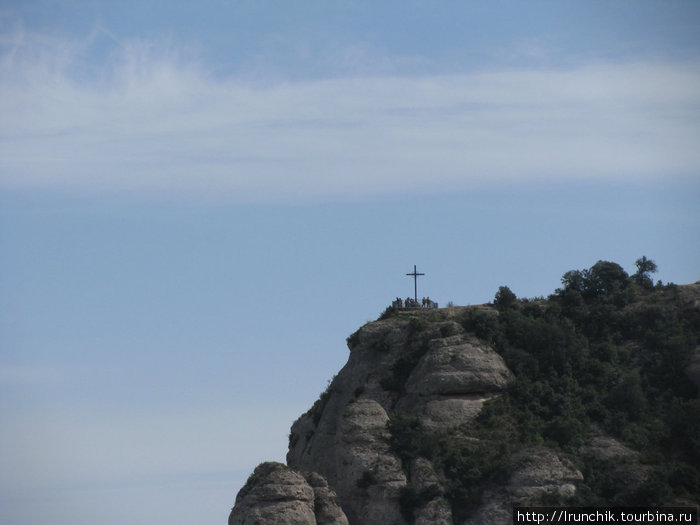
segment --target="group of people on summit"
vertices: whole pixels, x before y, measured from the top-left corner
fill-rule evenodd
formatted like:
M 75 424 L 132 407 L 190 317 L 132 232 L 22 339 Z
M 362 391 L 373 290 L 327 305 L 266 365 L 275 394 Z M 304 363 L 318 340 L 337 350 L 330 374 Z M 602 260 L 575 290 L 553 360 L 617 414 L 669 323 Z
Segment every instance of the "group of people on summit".
M 392 302 L 392 306 L 396 309 L 411 308 L 416 308 L 420 307 L 425 308 L 438 308 L 438 303 L 433 301 L 428 297 L 423 297 L 420 302 L 415 300 L 414 298 L 408 297 L 404 300 L 398 297 Z

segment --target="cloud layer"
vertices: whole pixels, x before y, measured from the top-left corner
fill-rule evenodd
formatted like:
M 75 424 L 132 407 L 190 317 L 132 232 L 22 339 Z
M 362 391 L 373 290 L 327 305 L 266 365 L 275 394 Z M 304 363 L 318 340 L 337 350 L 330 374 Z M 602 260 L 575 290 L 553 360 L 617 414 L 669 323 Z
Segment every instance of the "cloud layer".
M 21 34 L 4 38 L 0 72 L 0 185 L 4 188 L 53 188 L 106 191 L 182 192 L 222 196 L 234 200 L 292 200 L 432 190 L 445 191 L 521 181 L 600 179 L 634 180 L 692 176 L 700 166 L 700 67 L 696 64 L 643 63 L 597 64 L 566 70 L 547 69 L 494 71 L 442 76 L 376 76 L 270 83 L 216 77 L 174 48 L 138 40 L 121 44 L 98 66 L 88 58 L 91 43 L 54 40 Z

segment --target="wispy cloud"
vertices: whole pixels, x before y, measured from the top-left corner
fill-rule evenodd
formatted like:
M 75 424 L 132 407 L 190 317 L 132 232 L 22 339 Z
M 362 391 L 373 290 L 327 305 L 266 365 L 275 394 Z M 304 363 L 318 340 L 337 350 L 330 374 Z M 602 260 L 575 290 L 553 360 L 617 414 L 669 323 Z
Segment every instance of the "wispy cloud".
M 425 190 L 456 190 L 515 181 L 598 179 L 632 180 L 690 176 L 700 169 L 700 67 L 696 64 L 643 63 L 597 64 L 566 70 L 516 70 L 422 77 L 378 76 L 254 84 L 235 78 L 218 78 L 170 47 L 137 40 L 121 44 L 104 65 L 90 65 L 84 43 L 55 42 L 22 33 L 21 38 L 4 36 L 0 71 L 0 186 L 5 187 L 51 187 L 113 191 L 169 191 L 217 195 L 236 200 L 305 199 Z

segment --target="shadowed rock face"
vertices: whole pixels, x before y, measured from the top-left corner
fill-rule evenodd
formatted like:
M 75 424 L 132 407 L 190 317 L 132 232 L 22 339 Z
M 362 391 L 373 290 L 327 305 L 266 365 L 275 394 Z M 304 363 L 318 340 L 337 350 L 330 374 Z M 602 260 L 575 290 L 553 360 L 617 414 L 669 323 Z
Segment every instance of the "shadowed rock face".
M 700 388 L 700 345 L 693 350 L 690 361 L 686 367 L 685 372 L 688 377 L 697 388 Z
M 429 461 L 420 457 L 407 466 L 390 450 L 387 423 L 393 411 L 419 418 L 428 429 L 453 429 L 473 421 L 487 399 L 499 395 L 514 377 L 501 357 L 489 346 L 464 331 L 454 320 L 464 309 L 454 308 L 413 313 L 367 324 L 349 338 L 350 356 L 347 363 L 312 408 L 292 425 L 287 465 L 312 472 L 337 491 L 343 515 L 334 514 L 330 521 L 321 521 L 317 509 L 318 497 L 304 475 L 284 467 L 265 467 L 240 494 L 231 515 L 230 524 L 269 523 L 344 523 L 343 518 L 353 525 L 405 525 L 407 521 L 400 504 L 401 489 L 409 484 L 418 491 L 432 489 L 433 495 L 413 510 L 412 521 L 417 524 L 455 525 L 450 505 L 442 496 L 442 482 Z M 477 514 L 486 523 L 509 523 L 512 498 L 524 490 L 533 495 L 549 492 L 561 494 L 574 490 L 580 473 L 568 465 L 564 465 L 554 453 L 536 455 L 529 468 L 515 477 L 504 491 L 494 493 Z M 487 314 L 496 315 L 495 311 L 480 306 Z

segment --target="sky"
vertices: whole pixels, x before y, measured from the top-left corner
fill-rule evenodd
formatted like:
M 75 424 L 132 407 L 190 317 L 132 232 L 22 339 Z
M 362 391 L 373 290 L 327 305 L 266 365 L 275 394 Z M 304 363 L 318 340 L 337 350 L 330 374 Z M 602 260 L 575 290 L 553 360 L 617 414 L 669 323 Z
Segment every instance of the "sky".
M 700 6 L 697 2 L 417 1 L 156 1 L 0 0 L 0 522 L 8 524 L 157 524 L 225 523 L 238 491 L 259 461 L 284 461 L 290 424 L 310 406 L 349 357 L 344 338 L 380 314 L 394 298 L 413 294 L 412 265 L 419 267 L 418 292 L 442 304 L 479 304 L 491 301 L 499 286 L 507 285 L 520 297 L 546 296 L 558 288 L 563 273 L 609 259 L 633 273 L 635 260 L 644 255 L 658 263 L 657 280 L 682 284 L 700 281 Z

